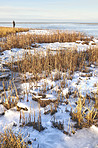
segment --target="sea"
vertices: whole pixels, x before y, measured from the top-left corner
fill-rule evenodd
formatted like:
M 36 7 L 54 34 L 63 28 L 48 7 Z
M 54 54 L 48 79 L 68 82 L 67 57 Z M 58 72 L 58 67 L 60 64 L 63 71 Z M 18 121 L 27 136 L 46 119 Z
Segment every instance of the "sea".
M 80 23 L 72 22 L 16 22 L 16 27 L 28 28 L 37 29 L 53 29 L 62 30 L 77 31 L 82 32 L 86 34 L 91 36 L 98 37 L 98 23 L 90 23 L 78 22 Z M 0 26 L 11 27 L 12 27 L 12 22 L 8 23 L 2 22 L 0 22 Z

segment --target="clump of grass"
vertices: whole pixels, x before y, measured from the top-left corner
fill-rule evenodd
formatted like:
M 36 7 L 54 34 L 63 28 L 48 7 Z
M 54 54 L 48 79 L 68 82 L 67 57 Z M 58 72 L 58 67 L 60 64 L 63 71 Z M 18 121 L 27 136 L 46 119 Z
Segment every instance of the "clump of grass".
M 96 117 L 98 116 L 98 112 L 97 111 L 93 106 L 91 107 L 87 107 L 85 105 L 85 104 L 80 97 L 77 102 L 77 105 L 74 111 L 71 111 L 70 116 L 71 114 L 72 120 L 73 120 L 77 122 L 74 126 L 76 128 L 80 128 L 80 129 L 84 127 L 89 127 L 93 124 L 97 125 L 97 121 Z M 85 111 L 85 106 L 86 107 L 86 109 Z
M 2 82 L 3 84 L 3 88 L 4 92 L 0 94 L 2 95 L 1 96 L 2 104 L 3 104 L 5 108 L 9 109 L 17 105 L 19 98 L 16 86 L 15 85 L 13 81 L 13 84 L 10 80 L 9 85 L 7 85 L 8 96 L 6 93 L 4 81 Z M 15 95 L 13 95 L 13 90 L 15 90 Z
M 51 119 L 52 125 L 52 126 L 60 130 L 65 134 L 71 136 L 71 133 L 73 133 L 74 135 L 75 131 L 73 129 L 71 123 L 70 125 L 70 120 L 69 120 L 67 129 L 65 130 L 64 120 L 62 121 L 58 121 L 54 115 L 52 121 Z
M 47 108 L 44 108 L 44 114 L 46 115 L 50 113 L 52 115 L 54 115 L 57 111 L 57 102 L 54 102 L 54 104 L 52 103 L 51 102 L 50 107 L 47 111 Z
M 57 122 L 52 122 L 52 123 L 54 127 L 59 129 L 60 130 L 64 130 L 64 125 L 60 120 L 59 122 L 55 121 Z
M 25 117 L 25 113 L 23 111 L 21 112 L 20 110 L 20 116 L 19 123 L 20 121 L 20 126 L 32 126 L 32 127 L 40 132 L 44 130 L 45 129 L 42 125 L 41 119 L 41 115 L 40 104 L 39 105 L 39 114 L 36 120 L 35 111 L 34 109 L 32 113 L 31 109 L 31 105 L 30 108 L 30 110 L 28 118 L 26 115 Z
M 20 32 L 25 32 L 30 30 L 26 28 L 19 28 L 5 27 L 0 27 L 0 38 L 3 37 L 5 37 L 9 35 L 10 34 L 14 34 Z
M 7 36 L 6 40 L 2 42 L 1 47 L 2 51 L 6 49 L 17 48 L 31 48 L 33 42 L 34 43 L 47 43 L 62 42 L 74 42 L 78 40 L 92 40 L 92 38 L 84 37 L 86 36 L 81 33 L 73 32 L 74 33 L 67 32 L 55 31 L 57 32 L 53 32 L 52 34 L 43 34 L 45 35 L 37 34 L 15 34 L 15 33 L 8 36 Z M 21 30 L 20 28 L 19 33 Z M 22 30 L 25 31 L 25 30 L 26 29 Z
M 60 71 L 63 72 L 69 71 L 69 78 L 72 79 L 71 73 L 72 75 L 73 73 L 73 72 L 78 70 L 80 71 L 84 71 L 82 70 L 86 69 L 87 63 L 88 61 L 89 65 L 96 62 L 97 64 L 98 60 L 98 48 L 93 48 L 95 49 L 89 49 L 85 51 L 81 52 L 83 51 L 77 52 L 79 51 L 72 50 L 56 51 L 56 53 L 54 54 L 51 53 L 51 51 L 47 51 L 45 57 L 44 52 L 42 54 L 38 53 L 35 53 L 33 56 L 30 52 L 29 54 L 25 53 L 22 59 L 19 61 L 9 64 L 9 67 L 13 69 L 11 70 L 15 70 L 14 67 L 15 66 L 17 65 L 18 67 L 18 71 L 21 72 L 25 73 L 28 72 L 33 73 L 36 78 L 37 78 L 38 74 L 40 74 L 44 71 L 45 72 L 47 76 L 54 70 L 57 70 L 58 72 L 56 76 L 55 75 L 55 79 L 60 79 L 60 77 L 61 77 L 59 73 Z M 11 66 L 12 64 L 12 68 Z
M 23 138 L 22 138 L 21 134 L 16 134 L 11 130 L 5 130 L 4 133 L 0 133 L 0 148 L 26 148 L 27 146 L 27 144 L 25 143 Z
M 73 112 L 72 117 L 73 120 L 76 120 L 79 126 L 80 128 L 80 126 L 83 121 L 82 107 L 82 102 L 80 97 L 77 103 L 77 106 L 75 110 L 75 112 Z

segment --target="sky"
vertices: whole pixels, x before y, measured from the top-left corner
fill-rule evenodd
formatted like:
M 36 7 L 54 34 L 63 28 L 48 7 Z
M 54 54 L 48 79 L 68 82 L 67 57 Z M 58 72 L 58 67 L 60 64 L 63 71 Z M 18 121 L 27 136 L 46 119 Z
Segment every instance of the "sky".
M 24 21 L 30 22 L 37 21 L 41 22 L 42 21 L 46 21 L 51 22 L 49 21 L 57 22 L 55 21 L 76 22 L 98 22 L 98 0 L 15 0 L 0 0 L 0 22 L 12 21 L 13 20 L 21 22 Z

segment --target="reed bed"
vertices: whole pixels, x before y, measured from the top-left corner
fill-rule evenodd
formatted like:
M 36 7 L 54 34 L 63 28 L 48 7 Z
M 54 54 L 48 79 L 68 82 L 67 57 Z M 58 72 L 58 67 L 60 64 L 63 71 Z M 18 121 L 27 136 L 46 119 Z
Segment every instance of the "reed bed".
M 6 40 L 1 42 L 1 51 L 8 49 L 15 48 L 29 48 L 29 50 L 32 46 L 32 44 L 37 43 L 47 43 L 62 42 L 76 42 L 77 40 L 86 41 L 90 41 L 94 38 L 92 37 L 90 37 L 90 38 L 86 36 L 82 33 L 78 32 L 73 32 L 73 33 L 65 31 L 66 32 L 56 31 L 51 34 L 50 33 L 48 34 L 29 34 L 31 33 L 23 34 L 14 34 L 16 33 L 7 36 Z
M 89 66 L 94 63 L 96 66 L 98 62 L 98 48 L 96 47 L 97 48 L 88 49 L 85 51 L 77 51 L 76 49 L 70 50 L 72 49 L 66 50 L 57 50 L 53 54 L 49 48 L 46 52 L 46 54 L 43 52 L 40 53 L 36 52 L 32 55 L 30 51 L 28 52 L 26 51 L 21 59 L 18 59 L 18 61 L 9 63 L 6 65 L 13 71 L 17 71 L 22 74 L 28 72 L 33 74 L 33 78 L 28 82 L 37 81 L 44 77 L 45 78 L 49 76 L 52 81 L 56 81 L 61 80 L 60 83 L 59 88 L 59 92 L 57 92 L 57 100 L 51 103 L 51 101 L 47 102 L 43 104 L 43 102 L 37 100 L 35 100 L 39 102 L 39 114 L 37 118 L 35 118 L 35 111 L 31 112 L 31 106 L 30 108 L 30 112 L 27 117 L 24 113 L 23 108 L 18 108 L 17 111 L 20 111 L 20 116 L 19 120 L 21 127 L 26 126 L 34 126 L 32 127 L 40 132 L 45 129 L 42 125 L 42 122 L 40 106 L 44 107 L 50 104 L 50 107 L 48 111 L 44 110 L 44 115 L 50 114 L 51 116 L 55 115 L 56 112 L 58 112 L 58 106 L 65 102 L 65 109 L 66 113 L 67 111 L 66 105 L 70 105 L 71 109 L 70 114 L 72 118 L 72 120 L 76 121 L 74 128 L 79 128 L 88 127 L 92 125 L 93 124 L 97 125 L 98 111 L 94 106 L 94 105 L 90 108 L 88 103 L 88 108 L 85 104 L 87 98 L 81 98 L 81 97 L 78 92 L 74 92 L 74 95 L 71 92 L 63 96 L 62 89 L 63 88 L 68 87 L 67 83 L 66 81 L 70 79 L 71 81 L 72 79 L 73 73 L 76 71 L 81 71 L 87 73 L 86 77 L 90 77 L 91 76 L 87 74 L 91 71 L 89 71 L 88 66 Z M 1 46 L 2 50 L 9 49 L 17 47 L 18 48 L 30 48 L 33 42 L 34 43 L 42 43 L 65 42 L 74 42 L 78 40 L 83 40 L 88 42 L 88 41 L 92 40 L 92 37 L 90 38 L 85 37 L 83 34 L 79 33 L 74 33 L 72 34 L 63 32 L 59 32 L 59 31 L 50 35 L 35 35 L 30 34 L 24 35 L 15 34 L 17 31 L 15 32 L 10 32 L 14 34 L 8 35 L 10 33 L 6 33 L 7 36 L 5 41 L 1 41 L 5 43 Z M 19 135 L 14 134 L 11 130 L 8 130 L 3 133 L 0 133 L 0 148 L 26 148 L 27 145 L 21 135 L 17 134 Z M 18 100 L 19 102 L 19 97 L 17 89 L 14 83 L 12 85 L 11 81 L 8 87 L 8 98 L 6 95 L 5 87 L 3 83 L 4 95 L 0 96 L 2 97 L 2 104 L 8 109 L 13 108 L 11 107 L 17 106 Z M 71 124 L 72 123 L 68 123 L 68 128 L 65 132 L 64 125 L 64 121 L 58 121 L 54 118 L 52 122 L 53 127 L 58 128 L 58 129 L 63 131 L 63 133 L 69 135 L 70 137 L 72 133 L 75 133 Z M 69 100 L 70 96 L 72 97 L 72 95 L 73 95 L 73 99 L 75 98 L 79 98 L 77 102 L 76 108 L 73 110 Z M 52 88 L 46 89 L 46 84 L 43 85 L 43 91 L 42 89 L 40 93 L 39 91 L 39 96 L 43 96 L 41 97 L 43 98 L 47 97 L 45 93 L 50 89 L 52 91 L 53 86 L 50 87 Z M 68 73 L 68 77 L 67 74 L 62 80 L 62 75 L 60 74 L 63 72 Z M 95 106 L 98 106 L 98 98 L 94 99 L 96 100 L 92 100 L 95 102 Z M 15 93 L 13 96 L 12 89 L 13 85 L 14 87 Z M 57 73 L 56 72 L 53 78 L 52 72 L 55 70 Z M 29 102 L 30 101 L 28 97 L 28 92 L 26 92 L 27 94 L 27 102 Z M 32 96 L 32 100 L 36 99 L 33 94 Z M 24 82 L 26 82 L 26 78 L 24 76 Z M 24 95 L 23 100 L 25 97 Z M 37 90 L 37 85 L 36 88 Z M 29 92 L 30 94 L 30 89 Z
M 7 87 L 8 96 L 5 89 L 5 85 L 3 80 L 2 84 L 3 82 L 3 94 L 2 92 L 0 98 L 1 96 L 1 102 L 6 109 L 9 109 L 17 105 L 17 104 L 19 100 L 19 98 L 16 86 L 15 86 L 14 82 L 10 81 L 8 86 Z M 15 93 L 12 91 L 15 90 Z
M 0 38 L 8 36 L 10 34 L 15 34 L 19 32 L 25 32 L 30 30 L 26 28 L 19 28 L 5 27 L 0 27 Z
M 89 70 L 87 68 L 90 64 L 95 63 L 97 64 L 98 60 L 98 48 L 93 48 L 95 49 L 89 49 L 85 51 L 82 52 L 82 51 L 79 52 L 75 50 L 70 50 L 56 51 L 56 53 L 54 54 L 51 53 L 51 51 L 47 50 L 46 55 L 44 55 L 44 51 L 42 54 L 38 53 L 33 54 L 33 56 L 30 52 L 28 53 L 26 52 L 21 60 L 20 58 L 19 61 L 11 63 L 9 65 L 10 68 L 15 71 L 15 70 L 19 70 L 17 71 L 25 73 L 28 72 L 33 73 L 35 77 L 38 77 L 38 74 L 42 73 L 43 71 L 47 74 L 49 75 L 53 70 L 57 70 L 63 72 L 69 72 L 69 75 L 73 73 L 73 72 L 78 70 L 81 71 L 85 72 L 89 72 Z M 13 68 L 16 67 L 16 64 L 18 68 L 17 69 Z

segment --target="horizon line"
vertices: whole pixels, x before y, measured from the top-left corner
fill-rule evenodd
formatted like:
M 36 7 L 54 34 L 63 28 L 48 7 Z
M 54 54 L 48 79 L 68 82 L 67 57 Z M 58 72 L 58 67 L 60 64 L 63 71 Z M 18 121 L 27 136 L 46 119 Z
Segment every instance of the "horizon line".
M 63 24 L 67 23 L 71 23 L 82 24 L 98 24 L 98 22 L 92 22 L 78 21 L 73 22 L 75 21 L 33 21 L 35 22 L 31 21 L 33 22 L 29 21 L 15 21 L 16 24 L 24 24 L 22 23 L 29 24 L 62 24 L 63 22 Z M 1 21 L 0 24 L 12 24 L 13 21 Z

